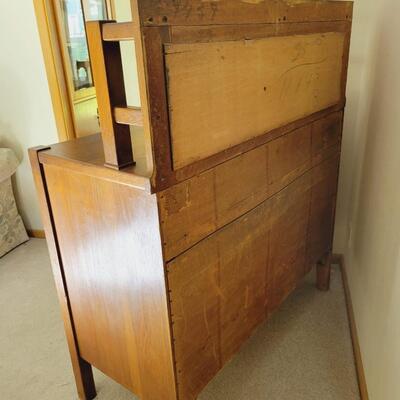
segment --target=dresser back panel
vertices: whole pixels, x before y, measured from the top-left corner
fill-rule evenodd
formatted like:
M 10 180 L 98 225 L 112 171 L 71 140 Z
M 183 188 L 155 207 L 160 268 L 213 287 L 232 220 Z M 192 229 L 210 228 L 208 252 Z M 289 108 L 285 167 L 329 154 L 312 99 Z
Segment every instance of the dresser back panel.
M 165 59 L 167 75 L 171 144 L 172 148 L 173 168 L 178 169 L 205 158 L 311 114 L 337 104 L 342 98 L 342 71 L 345 37 L 344 31 L 302 35 L 284 36 L 259 39 L 201 43 L 165 44 Z
M 339 152 L 342 126 L 342 112 L 336 112 L 312 123 L 219 165 L 199 175 L 189 179 L 159 193 L 158 196 L 164 252 L 167 260 L 176 256 L 213 232 L 247 212 L 274 194 L 278 192 L 323 160 Z
M 309 269 L 311 258 L 320 257 L 330 250 L 332 241 L 333 213 L 339 157 L 333 156 L 307 172 L 287 187 L 252 210 L 216 232 L 174 259 L 167 265 L 175 348 L 175 357 L 179 392 L 182 399 L 193 399 L 216 373 L 234 354 L 259 323 L 263 321 L 286 299 Z

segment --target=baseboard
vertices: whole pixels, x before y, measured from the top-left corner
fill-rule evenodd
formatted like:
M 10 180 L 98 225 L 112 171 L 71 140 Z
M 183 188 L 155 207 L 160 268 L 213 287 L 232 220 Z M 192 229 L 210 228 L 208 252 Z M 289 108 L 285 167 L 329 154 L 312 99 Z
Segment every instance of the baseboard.
M 365 375 L 362 359 L 357 329 L 355 321 L 354 313 L 350 291 L 348 281 L 346 268 L 343 254 L 334 254 L 332 257 L 332 264 L 339 264 L 341 270 L 344 289 L 346 301 L 347 311 L 349 322 L 350 329 L 357 376 L 361 400 L 369 400 Z
M 46 239 L 45 238 L 45 234 L 44 230 L 40 230 L 28 229 L 27 232 L 29 237 L 34 238 Z

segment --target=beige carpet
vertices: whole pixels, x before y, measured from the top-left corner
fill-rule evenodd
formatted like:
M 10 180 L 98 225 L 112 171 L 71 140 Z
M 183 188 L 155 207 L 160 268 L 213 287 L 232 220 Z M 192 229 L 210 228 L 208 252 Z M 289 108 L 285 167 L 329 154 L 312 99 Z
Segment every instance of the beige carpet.
M 331 292 L 326 293 L 318 292 L 314 287 L 314 275 L 310 275 L 301 286 L 286 302 L 268 323 L 261 326 L 237 356 L 229 363 L 207 387 L 201 395 L 199 400 L 355 400 L 359 398 L 340 273 L 338 269 L 334 267 Z M 44 240 L 31 240 L 4 257 L 0 261 L 0 398 L 6 400 L 71 400 L 77 398 L 47 253 Z M 99 400 L 132 400 L 137 398 L 97 371 L 95 376 Z

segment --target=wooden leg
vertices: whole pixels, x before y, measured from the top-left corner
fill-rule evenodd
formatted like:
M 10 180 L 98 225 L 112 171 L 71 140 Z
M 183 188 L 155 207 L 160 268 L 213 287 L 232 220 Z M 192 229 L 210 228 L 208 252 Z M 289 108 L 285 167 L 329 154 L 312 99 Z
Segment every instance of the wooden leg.
M 93 375 L 92 368 L 90 364 L 80 358 L 78 365 L 73 362 L 73 367 L 76 384 L 77 389 L 80 400 L 90 400 L 94 399 L 97 395 Z
M 330 286 L 331 264 L 331 252 L 330 252 L 322 258 L 317 264 L 316 272 L 317 274 L 317 280 L 316 284 L 317 288 L 318 289 L 322 291 L 328 291 Z

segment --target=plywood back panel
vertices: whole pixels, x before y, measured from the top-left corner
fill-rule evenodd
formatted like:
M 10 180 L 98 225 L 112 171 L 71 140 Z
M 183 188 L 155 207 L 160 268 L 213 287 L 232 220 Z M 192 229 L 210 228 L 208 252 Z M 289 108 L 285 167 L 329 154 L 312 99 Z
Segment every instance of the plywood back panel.
M 338 103 L 342 97 L 342 66 L 344 50 L 345 32 L 329 32 L 303 35 L 272 37 L 262 39 L 203 43 L 169 44 L 165 45 L 165 60 L 166 64 L 173 164 L 174 169 L 178 169 L 217 153 L 274 129 Z

